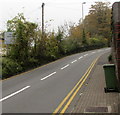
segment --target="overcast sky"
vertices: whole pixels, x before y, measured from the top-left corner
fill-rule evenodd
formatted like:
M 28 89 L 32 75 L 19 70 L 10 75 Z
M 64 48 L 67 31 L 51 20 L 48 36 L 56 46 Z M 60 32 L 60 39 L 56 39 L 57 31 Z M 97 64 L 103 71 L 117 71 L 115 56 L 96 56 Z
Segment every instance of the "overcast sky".
M 41 13 L 42 11 L 41 6 L 44 1 L 45 5 L 45 22 L 47 22 L 48 23 L 44 24 L 48 26 L 48 29 L 57 29 L 58 26 L 62 25 L 66 22 L 73 22 L 77 24 L 82 17 L 82 3 L 85 2 L 87 3 L 85 4 L 84 5 L 84 16 L 88 14 L 89 10 L 89 9 L 91 6 L 96 0 L 85 0 L 87 1 L 81 0 L 0 0 L 0 30 L 6 30 L 6 24 L 7 20 L 11 19 L 17 15 L 19 13 L 24 13 L 25 18 L 29 21 L 30 21 L 41 24 Z M 111 2 L 111 4 L 115 2 L 116 1 L 120 1 L 120 0 L 97 0 L 98 1 L 107 2 Z M 50 21 L 51 20 L 53 21 Z

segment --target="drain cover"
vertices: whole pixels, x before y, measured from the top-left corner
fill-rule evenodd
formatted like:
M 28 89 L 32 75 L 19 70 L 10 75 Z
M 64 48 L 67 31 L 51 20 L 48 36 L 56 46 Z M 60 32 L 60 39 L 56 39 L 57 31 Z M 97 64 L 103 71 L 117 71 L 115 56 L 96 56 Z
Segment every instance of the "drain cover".
M 108 111 L 108 107 L 89 107 L 85 109 L 85 112 L 90 113 L 107 113 Z

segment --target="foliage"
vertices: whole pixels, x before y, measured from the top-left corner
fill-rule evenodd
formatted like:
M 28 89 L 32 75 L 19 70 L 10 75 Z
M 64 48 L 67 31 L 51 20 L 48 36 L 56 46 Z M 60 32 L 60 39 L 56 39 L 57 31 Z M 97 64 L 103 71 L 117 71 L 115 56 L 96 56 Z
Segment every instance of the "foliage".
M 56 35 L 55 36 L 56 41 L 57 39 L 58 52 L 59 56 L 64 53 L 63 52 L 62 42 L 64 38 L 64 32 L 59 28 L 58 27 L 58 31 Z
M 89 41 L 89 45 L 95 45 L 102 46 L 106 46 L 107 42 L 107 39 L 105 39 L 101 37 L 93 37 L 95 38 L 90 38 Z
M 49 36 L 48 37 L 45 41 L 45 52 L 44 53 L 46 58 L 49 59 L 54 59 L 52 60 L 57 59 L 58 53 L 58 44 L 56 39 L 55 38 L 54 33 L 53 33 Z
M 109 2 L 103 3 L 105 2 L 95 2 L 95 5 L 92 5 L 89 12 L 89 13 L 88 17 L 87 15 L 84 21 L 86 31 L 89 32 L 91 38 L 92 37 L 93 37 L 97 35 L 99 36 L 103 36 L 103 37 L 108 39 L 109 40 L 111 36 L 111 9 L 109 5 L 111 4 Z
M 11 20 L 8 20 L 7 25 L 7 31 L 15 32 L 14 33 L 14 44 L 9 45 L 9 51 L 7 56 L 8 57 L 3 60 L 3 76 L 4 78 L 32 68 L 57 59 L 66 55 L 83 51 L 104 47 L 109 43 L 110 37 L 111 35 L 110 26 L 111 8 L 109 7 L 109 3 L 97 2 L 95 2 L 95 4 L 91 6 L 91 8 L 89 12 L 89 15 L 85 17 L 84 22 L 80 23 L 79 24 L 69 23 L 65 23 L 65 25 L 58 28 L 58 32 L 56 34 L 53 30 L 53 32 L 47 32 L 45 29 L 44 34 L 44 38 L 42 34 L 41 28 L 38 28 L 37 24 L 27 21 L 26 20 L 23 14 L 20 14 Z M 84 23 L 84 27 L 83 29 L 83 24 Z
M 82 40 L 82 44 L 83 46 L 87 46 L 88 45 L 87 42 L 85 31 L 83 28 Z
M 63 54 L 71 54 L 77 52 L 78 52 L 80 45 L 78 41 L 77 40 L 79 39 L 69 39 L 71 38 L 67 39 L 63 41 L 62 40 L 62 44 Z
M 27 22 L 22 14 L 19 14 L 19 15 L 11 20 L 9 20 L 7 24 L 8 24 L 8 31 L 13 31 L 14 33 L 15 38 L 14 40 L 14 44 L 10 46 L 9 56 L 10 58 L 15 60 L 19 62 L 20 63 L 24 64 L 28 62 L 29 57 L 29 53 L 33 39 L 32 41 L 33 36 L 34 38 L 34 33 L 37 26 L 36 24 L 29 22 Z
M 2 60 L 2 79 L 6 78 L 13 75 L 17 74 L 23 71 L 23 70 L 22 66 L 15 61 L 11 59 L 5 58 Z
M 113 58 L 111 53 L 108 57 L 108 59 L 109 63 L 113 63 Z

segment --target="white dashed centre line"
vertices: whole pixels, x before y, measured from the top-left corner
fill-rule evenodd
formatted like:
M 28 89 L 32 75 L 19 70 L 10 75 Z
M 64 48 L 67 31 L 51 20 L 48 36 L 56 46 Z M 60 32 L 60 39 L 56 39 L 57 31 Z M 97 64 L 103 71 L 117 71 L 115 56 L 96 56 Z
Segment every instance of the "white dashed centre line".
M 78 60 L 75 60 L 70 63 L 74 63 Z
M 40 80 L 44 80 L 57 73 L 55 72 L 52 73 L 45 77 Z
M 23 88 L 7 96 L 1 99 L 0 98 L 0 102 L 1 102 L 17 94 L 31 87 L 29 86 L 27 86 Z
M 87 54 L 83 55 L 85 56 L 89 55 Z
M 67 65 L 61 68 L 61 70 L 62 70 L 68 67 L 69 65 L 68 63 Z
M 84 57 L 82 56 L 80 57 L 78 58 L 81 59 Z

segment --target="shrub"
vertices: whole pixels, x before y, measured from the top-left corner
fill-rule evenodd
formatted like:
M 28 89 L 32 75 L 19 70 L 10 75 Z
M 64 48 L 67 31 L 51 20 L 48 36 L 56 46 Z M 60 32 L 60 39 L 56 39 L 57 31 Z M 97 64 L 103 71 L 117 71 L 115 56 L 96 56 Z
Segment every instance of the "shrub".
M 23 69 L 22 66 L 13 60 L 6 58 L 5 57 L 2 61 L 2 79 L 8 78 L 8 77 L 19 73 L 22 72 Z
M 113 60 L 112 55 L 111 53 L 108 57 L 108 59 L 109 63 L 113 63 Z
M 41 64 L 39 62 L 37 59 L 31 58 L 30 58 L 27 66 L 31 67 L 30 68 L 36 67 Z

